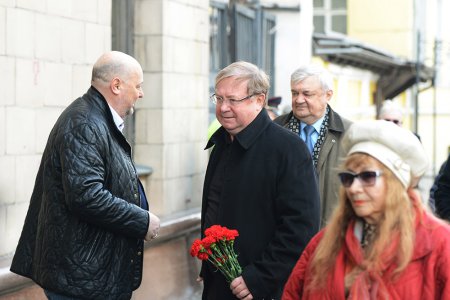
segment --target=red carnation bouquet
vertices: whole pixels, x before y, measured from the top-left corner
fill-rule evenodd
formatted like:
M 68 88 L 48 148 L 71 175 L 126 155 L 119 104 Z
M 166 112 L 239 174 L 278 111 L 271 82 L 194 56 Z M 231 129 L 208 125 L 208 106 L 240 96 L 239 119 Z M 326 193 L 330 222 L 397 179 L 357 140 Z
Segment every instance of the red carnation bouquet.
M 229 284 L 234 279 L 240 276 L 242 272 L 242 270 L 237 259 L 237 255 L 235 252 L 233 247 L 235 238 L 239 235 L 237 230 L 233 230 L 217 225 L 213 225 L 205 230 L 205 237 L 201 240 L 196 238 L 191 247 L 190 253 L 192 257 L 196 257 L 202 260 L 206 260 L 212 263 L 225 277 Z

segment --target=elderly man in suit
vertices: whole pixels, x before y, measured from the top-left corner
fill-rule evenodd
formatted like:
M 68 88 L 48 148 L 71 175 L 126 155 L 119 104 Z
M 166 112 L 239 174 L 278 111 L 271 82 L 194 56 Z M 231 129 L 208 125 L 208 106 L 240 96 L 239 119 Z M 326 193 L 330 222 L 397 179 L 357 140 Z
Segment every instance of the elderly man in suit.
M 292 111 L 275 119 L 274 122 L 288 129 L 298 135 L 306 144 L 310 152 L 318 176 L 321 208 L 321 222 L 323 226 L 331 214 L 338 201 L 338 194 L 340 185 L 336 170 L 342 157 L 340 146 L 340 141 L 346 129 L 350 126 L 351 122 L 343 118 L 334 111 L 333 111 L 328 103 L 333 96 L 332 77 L 326 69 L 316 65 L 310 65 L 301 67 L 292 73 L 291 78 Z

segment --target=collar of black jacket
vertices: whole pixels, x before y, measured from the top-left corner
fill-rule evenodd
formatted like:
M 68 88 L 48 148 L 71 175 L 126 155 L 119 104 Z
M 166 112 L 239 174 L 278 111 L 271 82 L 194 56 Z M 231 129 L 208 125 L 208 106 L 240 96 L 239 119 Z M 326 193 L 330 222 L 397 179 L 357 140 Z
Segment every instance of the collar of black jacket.
M 119 141 L 128 153 L 131 153 L 131 147 L 125 137 L 115 124 L 111 111 L 109 107 L 108 103 L 105 98 L 95 87 L 91 86 L 87 92 L 87 94 L 90 98 L 94 100 L 93 105 L 97 105 L 102 114 L 105 118 L 110 131 Z
M 106 112 L 107 104 L 107 102 L 103 95 L 93 86 L 92 86 L 88 89 L 87 94 L 90 98 L 91 98 L 96 100 L 102 112 Z M 111 121 L 112 119 L 112 114 L 111 116 Z
M 120 132 L 115 124 L 114 119 L 112 115 L 111 110 L 106 99 L 105 98 L 94 86 L 91 86 L 88 91 L 87 93 L 91 98 L 96 100 L 99 106 L 99 108 L 105 116 L 109 125 L 110 125 L 111 130 L 115 131 L 115 129 Z
M 263 108 L 253 121 L 245 128 L 235 136 L 235 139 L 244 149 L 248 149 L 255 142 L 258 137 L 271 122 L 272 122 L 265 108 Z M 223 139 L 224 134 L 227 134 L 226 130 L 221 126 L 211 137 L 206 146 L 205 149 L 207 149 L 218 143 L 219 139 Z

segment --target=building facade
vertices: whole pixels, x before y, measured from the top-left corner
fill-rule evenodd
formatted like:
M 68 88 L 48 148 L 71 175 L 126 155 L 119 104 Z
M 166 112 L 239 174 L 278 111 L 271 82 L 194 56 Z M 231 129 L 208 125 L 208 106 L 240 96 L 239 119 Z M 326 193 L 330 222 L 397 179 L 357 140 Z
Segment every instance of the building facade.
M 117 48 L 131 54 L 141 63 L 144 73 L 144 98 L 138 101 L 132 124 L 127 120 L 127 136 L 133 145 L 135 162 L 139 164 L 151 209 L 162 218 L 161 240 L 147 245 L 143 283 L 133 299 L 186 299 L 195 292 L 196 264 L 192 258 L 188 259 L 190 241 L 198 235 L 202 183 L 207 161 L 207 152 L 203 150 L 206 140 L 208 120 L 208 88 L 209 0 L 137 0 L 131 1 L 109 0 L 63 1 L 41 0 L 1 0 L 0 5 L 0 67 L 1 71 L 0 114 L 0 168 L 6 171 L 0 174 L 0 299 L 45 299 L 41 289 L 20 277 L 9 272 L 9 264 L 21 232 L 39 163 L 50 130 L 64 108 L 89 89 L 92 65 L 103 52 Z M 131 22 L 123 25 L 133 29 L 124 37 L 115 21 L 120 16 Z M 121 38 L 134 45 L 120 49 L 115 42 Z M 128 8 L 131 19 L 119 14 L 126 3 L 133 3 Z
M 163 218 L 161 236 L 156 243 L 147 244 L 143 285 L 134 294 L 133 299 L 192 299 L 201 287 L 195 280 L 198 274 L 198 263 L 189 257 L 188 251 L 191 241 L 198 236 L 202 187 L 208 156 L 203 149 L 206 143 L 208 124 L 213 116 L 208 99 L 216 72 L 233 61 L 243 59 L 256 63 L 271 75 L 271 96 L 282 96 L 282 109 L 290 109 L 290 75 L 298 66 L 311 62 L 322 64 L 333 74 L 335 94 L 330 105 L 340 114 L 351 120 L 375 119 L 380 101 L 389 95 L 401 102 L 406 112 L 405 126 L 419 132 L 432 164 L 427 176 L 431 181 L 436 170 L 447 157 L 450 138 L 445 131 L 450 125 L 450 77 L 450 35 L 442 29 L 450 26 L 442 13 L 450 9 L 448 1 L 404 0 L 395 1 L 345 0 L 259 0 L 255 1 L 219 0 L 0 0 L 0 123 L 0 183 L 0 299 L 45 299 L 40 288 L 9 272 L 9 264 L 21 231 L 41 156 L 50 130 L 59 115 L 69 103 L 84 93 L 89 88 L 92 65 L 100 54 L 111 49 L 124 51 L 136 57 L 144 69 L 144 98 L 138 101 L 135 115 L 126 122 L 126 134 L 134 150 L 134 160 L 139 165 L 152 210 Z M 421 187 L 425 193 L 431 182 L 425 182 Z

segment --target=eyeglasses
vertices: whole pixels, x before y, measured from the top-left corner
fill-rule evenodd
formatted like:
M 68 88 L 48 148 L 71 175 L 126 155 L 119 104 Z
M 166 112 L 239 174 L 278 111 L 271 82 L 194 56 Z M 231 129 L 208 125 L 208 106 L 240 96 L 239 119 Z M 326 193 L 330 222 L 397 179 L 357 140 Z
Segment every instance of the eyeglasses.
M 241 99 L 227 99 L 228 103 L 230 106 L 234 106 L 239 104 L 244 101 L 256 95 L 255 93 L 250 95 L 249 95 Z M 222 105 L 226 100 L 224 98 L 216 96 L 216 94 L 214 94 L 210 96 L 210 100 L 215 104 L 219 104 Z
M 378 171 L 364 171 L 357 174 L 356 174 L 352 172 L 342 172 L 338 174 L 341 182 L 344 187 L 348 188 L 352 185 L 355 178 L 358 178 L 360 182 L 363 186 L 371 186 L 375 184 L 376 180 L 376 178 L 382 175 L 382 172 L 377 170 Z
M 401 121 L 400 120 L 392 119 L 383 119 L 386 121 L 392 122 L 397 125 L 401 123 Z

